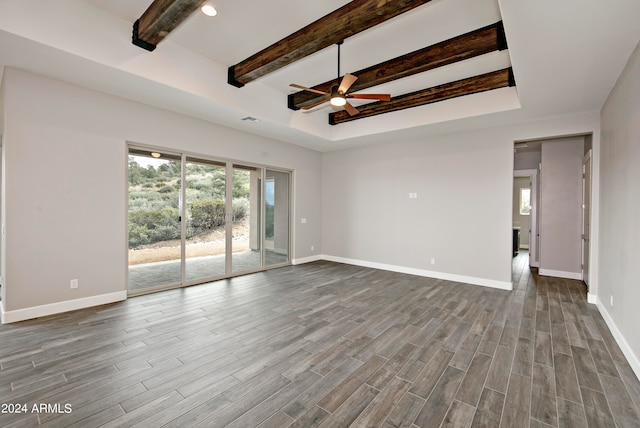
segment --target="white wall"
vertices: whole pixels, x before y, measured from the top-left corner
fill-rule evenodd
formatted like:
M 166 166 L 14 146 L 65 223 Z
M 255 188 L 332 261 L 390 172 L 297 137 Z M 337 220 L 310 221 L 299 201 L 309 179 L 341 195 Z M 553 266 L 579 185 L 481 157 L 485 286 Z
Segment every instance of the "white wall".
M 394 141 L 379 145 L 325 153 L 323 164 L 323 252 L 327 258 L 342 261 L 504 288 L 511 286 L 512 190 L 514 161 L 513 150 L 514 141 L 599 131 L 598 114 L 590 113 L 544 121 L 406 141 Z M 409 199 L 409 193 L 418 193 L 418 199 Z M 431 258 L 437 259 L 435 264 L 430 263 Z
M 601 177 L 600 230 L 600 258 L 598 304 L 600 309 L 638 376 L 640 376 L 640 314 L 638 307 L 640 300 L 638 257 L 640 251 L 640 48 L 639 44 L 602 109 Z
M 581 265 L 582 251 L 581 242 L 582 222 L 582 167 L 584 148 L 584 137 L 544 142 L 542 146 L 542 169 L 540 173 L 540 207 L 539 211 L 540 219 L 540 274 L 565 278 L 582 279 L 582 269 Z
M 0 230 L 3 228 L 5 213 L 4 209 L 5 205 L 4 172 L 5 168 L 4 163 L 4 145 L 3 147 L 2 142 L 4 131 L 4 119 L 5 115 L 4 110 L 4 85 L 2 77 L 4 71 L 4 67 L 0 66 Z M 4 282 L 4 273 L 6 268 L 5 247 L 6 243 L 4 234 L 0 232 L 0 287 L 0 300 L 4 300 L 5 287 L 3 286 Z
M 294 212 L 307 218 L 307 223 L 295 231 L 293 257 L 308 257 L 310 245 L 320 242 L 320 223 L 321 155 L 317 152 L 234 130 L 13 69 L 4 72 L 6 214 L 7 240 L 5 297 L 2 302 L 6 321 L 97 302 L 101 299 L 126 296 L 126 189 L 127 141 L 295 170 Z M 68 281 L 79 278 L 79 288 L 71 291 Z

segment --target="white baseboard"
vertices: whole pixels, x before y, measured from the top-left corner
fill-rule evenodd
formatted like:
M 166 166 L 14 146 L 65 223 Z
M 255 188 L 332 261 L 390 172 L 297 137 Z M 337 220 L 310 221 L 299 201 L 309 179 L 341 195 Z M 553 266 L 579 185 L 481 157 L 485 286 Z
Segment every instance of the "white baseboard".
M 628 361 L 638 379 L 640 379 L 640 360 L 639 356 L 635 354 L 620 331 L 618 329 L 613 319 L 597 296 L 595 296 L 596 304 L 598 309 L 620 348 Z
M 513 289 L 513 284 L 509 282 L 480 278 L 427 270 L 365 261 L 326 255 L 322 255 L 320 259 L 341 263 L 390 271 L 446 280 L 500 289 L 509 291 Z
M 591 304 L 597 304 L 599 300 L 598 301 L 597 295 L 592 294 L 588 293 L 587 296 L 587 302 Z
M 296 265 L 313 262 L 318 261 L 323 259 L 321 255 L 313 255 L 315 256 L 311 256 L 302 258 L 292 259 L 292 265 Z
M 539 268 L 539 275 L 546 276 L 556 277 L 570 279 L 578 280 L 582 280 L 583 278 L 582 272 L 571 272 L 561 271 Z
M 4 305 L 4 300 L 0 306 L 1 312 L 1 320 L 2 324 L 11 323 L 61 313 L 101 305 L 122 301 L 127 299 L 127 291 L 121 291 L 117 292 L 66 301 L 10 311 L 6 311 Z

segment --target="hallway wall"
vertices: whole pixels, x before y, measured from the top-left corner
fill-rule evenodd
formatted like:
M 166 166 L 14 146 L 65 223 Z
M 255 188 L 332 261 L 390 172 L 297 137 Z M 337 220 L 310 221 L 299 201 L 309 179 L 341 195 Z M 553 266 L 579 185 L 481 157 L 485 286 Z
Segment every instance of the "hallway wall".
M 599 289 L 597 303 L 638 376 L 640 377 L 640 313 L 637 308 L 640 302 L 640 288 L 638 284 L 638 270 L 637 257 L 640 252 L 640 167 L 640 74 L 640 43 L 607 100 L 601 112 L 602 128 L 601 186 L 602 190 L 599 227 L 601 235 Z

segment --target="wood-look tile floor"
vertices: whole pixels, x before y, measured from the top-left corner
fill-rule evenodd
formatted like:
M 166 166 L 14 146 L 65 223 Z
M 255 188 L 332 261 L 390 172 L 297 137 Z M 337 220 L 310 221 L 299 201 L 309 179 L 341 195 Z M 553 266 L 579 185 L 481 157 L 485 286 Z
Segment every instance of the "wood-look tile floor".
M 640 384 L 595 307 L 586 303 L 584 284 L 574 281 L 532 275 L 526 253 L 514 259 L 514 292 L 326 262 L 287 267 L 199 286 L 132 298 L 124 302 L 0 327 L 0 402 L 7 413 L 0 413 L 1 427 L 119 427 L 315 427 L 471 427 L 640 427 Z

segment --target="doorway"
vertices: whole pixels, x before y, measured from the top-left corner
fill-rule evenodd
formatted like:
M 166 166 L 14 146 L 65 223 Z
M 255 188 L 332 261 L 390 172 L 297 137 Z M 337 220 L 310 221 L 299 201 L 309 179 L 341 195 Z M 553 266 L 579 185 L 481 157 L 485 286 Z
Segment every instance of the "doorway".
M 289 250 L 290 171 L 282 171 L 196 156 L 131 146 L 128 155 L 128 285 L 130 294 L 139 294 L 206 282 L 290 263 Z M 265 251 L 265 225 L 268 221 L 270 225 L 271 240 L 278 243 L 278 258 L 268 257 Z M 269 191 L 264 191 L 265 182 L 271 182 Z M 267 211 L 271 213 L 270 220 L 265 219 Z M 275 245 L 269 252 L 276 251 Z
M 538 203 L 538 169 L 514 170 L 513 193 L 513 206 L 512 225 L 514 229 L 514 234 L 519 236 L 518 244 L 514 251 L 525 250 L 529 251 L 529 266 L 534 267 L 539 267 L 539 262 Z

